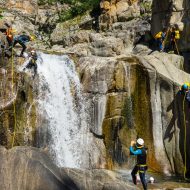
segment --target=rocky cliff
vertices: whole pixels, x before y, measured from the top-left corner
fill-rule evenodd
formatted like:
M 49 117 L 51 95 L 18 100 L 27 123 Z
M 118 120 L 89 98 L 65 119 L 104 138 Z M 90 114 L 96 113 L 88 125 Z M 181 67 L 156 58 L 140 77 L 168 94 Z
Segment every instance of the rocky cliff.
M 9 56 L 11 52 L 2 49 L 1 54 L 1 85 L 0 83 L 1 89 L 1 93 L 0 112 L 1 110 L 0 119 L 0 128 L 1 144 L 8 148 L 10 148 L 15 145 L 33 145 L 35 136 L 36 114 L 36 107 L 34 99 L 36 95 L 35 86 L 31 81 L 31 76 L 27 75 L 18 69 L 23 63 L 24 59 L 22 58 L 17 58 L 14 53 L 10 58 Z M 1 41 L 5 40 L 5 36 L 1 35 Z
M 99 167 L 103 165 L 108 169 L 121 168 L 123 167 L 132 168 L 132 158 L 130 157 L 128 148 L 131 140 L 141 136 L 144 139 L 148 148 L 148 166 L 153 170 L 167 174 L 178 174 L 182 175 L 184 171 L 185 156 L 189 162 L 190 156 L 190 150 L 183 150 L 190 144 L 188 124 L 190 120 L 188 103 L 184 101 L 184 97 L 178 93 L 180 85 L 190 80 L 190 75 L 184 71 L 184 57 L 172 54 L 160 53 L 156 51 L 152 53 L 148 46 L 150 41 L 150 24 L 152 25 L 152 32 L 153 34 L 166 25 L 167 26 L 176 22 L 182 31 L 182 38 L 179 43 L 180 51 L 188 51 L 188 40 L 186 40 L 188 35 L 188 3 L 180 1 L 161 1 L 153 0 L 152 13 L 152 21 L 150 22 L 150 9 L 151 1 L 141 2 L 142 3 L 122 0 L 120 1 L 102 1 L 100 5 L 102 12 L 98 17 L 100 29 L 99 33 L 93 30 L 93 20 L 87 15 L 78 19 L 73 19 L 72 22 L 56 23 L 56 8 L 53 6 L 48 6 L 48 11 L 53 14 L 46 14 L 44 7 L 38 7 L 35 1 L 30 3 L 29 8 L 24 12 L 25 0 L 20 4 L 12 1 L 8 2 L 14 7 L 15 11 L 9 10 L 3 12 L 4 18 L 12 20 L 14 26 L 20 33 L 24 28 L 27 32 L 35 34 L 38 29 L 39 38 L 31 45 L 39 49 L 44 49 L 48 47 L 51 53 L 68 54 L 75 61 L 78 72 L 88 106 L 90 117 L 89 121 L 91 130 L 95 137 L 100 139 L 104 142 L 105 148 L 102 152 L 106 153 L 106 163 L 94 163 L 94 166 Z M 18 120 L 16 130 L 21 129 L 20 135 L 16 136 L 15 145 L 35 145 L 35 129 L 36 115 L 38 112 L 32 97 L 37 96 L 32 90 L 39 81 L 35 80 L 33 85 L 27 75 L 23 74 L 22 81 L 18 76 L 17 83 L 23 82 L 15 89 L 20 89 L 17 97 L 19 97 L 16 103 L 16 112 Z M 13 118 L 13 113 L 14 107 L 11 107 L 9 111 L 6 107 L 7 113 L 3 112 L 2 123 L 2 137 L 1 144 L 10 147 L 14 125 Z M 27 131 L 26 118 L 29 115 L 29 122 L 28 126 L 34 130 L 29 131 L 29 140 L 25 142 L 22 132 Z M 12 76 L 8 73 L 9 84 L 6 88 L 11 99 L 10 89 Z M 134 46 L 140 37 L 145 34 L 145 39 L 142 44 Z M 190 171 L 190 166 L 187 161 L 187 175 Z M 52 26 L 47 30 L 46 24 L 50 22 Z M 28 109 L 33 111 L 28 114 Z M 186 135 L 188 141 L 184 141 Z M 7 72 L 11 74 L 11 69 Z M 7 96 L 4 92 L 3 97 Z M 30 11 L 34 9 L 38 11 Z M 187 130 L 185 134 L 185 126 Z

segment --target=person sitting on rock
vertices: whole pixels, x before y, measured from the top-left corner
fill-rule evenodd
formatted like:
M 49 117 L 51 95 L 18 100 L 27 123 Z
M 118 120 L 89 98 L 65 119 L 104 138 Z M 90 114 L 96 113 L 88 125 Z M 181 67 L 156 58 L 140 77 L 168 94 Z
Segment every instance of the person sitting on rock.
M 164 43 L 166 36 L 166 30 L 164 27 L 163 31 L 158 32 L 155 36 L 156 42 L 157 42 L 158 50 L 161 52 L 165 51 L 164 50 L 164 45 L 165 47 Z
M 23 35 L 18 35 L 14 37 L 13 42 L 13 47 L 18 43 L 22 46 L 22 50 L 20 56 L 22 57 L 24 52 L 26 49 L 26 43 L 30 41 L 33 41 L 35 39 L 33 38 L 35 37 L 31 36 L 25 34 L 21 34 Z
M 136 176 L 139 171 L 139 174 L 141 181 L 143 185 L 144 190 L 147 190 L 147 183 L 145 177 L 145 173 L 147 169 L 146 161 L 147 155 L 147 150 L 144 146 L 144 140 L 142 138 L 138 138 L 136 142 L 135 141 L 131 141 L 130 152 L 132 155 L 136 155 L 137 157 L 137 162 L 131 173 L 133 181 L 133 182 L 136 186 L 137 182 L 137 176 Z M 135 149 L 134 151 L 134 147 L 135 145 Z
M 38 58 L 37 54 L 35 50 L 31 50 L 29 59 L 28 63 L 24 69 L 24 71 L 27 67 L 27 69 L 31 69 L 33 66 L 34 72 L 33 79 L 37 73 L 37 63 L 36 62 Z

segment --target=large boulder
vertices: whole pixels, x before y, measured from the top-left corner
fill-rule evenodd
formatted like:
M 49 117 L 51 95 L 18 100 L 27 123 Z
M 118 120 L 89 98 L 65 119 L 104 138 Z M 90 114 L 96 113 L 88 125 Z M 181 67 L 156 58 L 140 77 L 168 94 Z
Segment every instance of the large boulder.
M 102 14 L 100 17 L 100 25 L 102 30 L 111 29 L 113 24 L 114 23 L 118 21 L 124 21 L 124 22 L 133 18 L 140 15 L 140 7 L 137 1 L 133 1 L 121 0 L 117 1 L 113 0 L 102 0 L 100 4 L 100 6 L 102 10 Z
M 114 173 L 114 172 L 103 170 L 96 170 L 88 171 L 76 169 L 61 169 L 54 165 L 46 153 L 36 148 L 22 147 L 15 147 L 11 150 L 7 150 L 1 146 L 0 151 L 0 171 L 1 177 L 0 184 L 0 188 L 6 190 L 28 190 L 26 189 L 35 190 L 84 190 L 101 190 L 105 189 L 110 186 L 112 190 L 116 190 L 127 189 L 131 190 L 135 188 L 131 183 L 127 182 L 126 183 L 118 179 Z
M 22 0 L 21 1 L 19 0 L 20 1 L 14 0 L 8 0 L 8 2 L 7 0 L 5 4 L 4 2 L 4 6 L 7 8 L 10 8 L 15 10 L 20 11 L 23 13 L 32 15 L 36 13 L 38 8 L 37 0 L 30 0 L 32 1 Z
M 16 147 L 9 151 L 2 147 L 0 149 L 0 171 L 1 175 L 0 186 L 1 189 L 18 190 L 22 189 L 24 190 L 28 189 L 35 190 L 50 190 L 55 189 L 53 190 L 72 189 L 78 189 L 72 180 L 66 175 L 62 175 L 58 168 L 54 165 L 53 165 L 51 161 L 45 153 L 41 152 L 34 148 Z
M 172 173 L 182 174 L 184 166 L 184 155 L 182 146 L 184 137 L 184 118 L 183 113 L 188 114 L 188 104 L 184 103 L 187 107 L 183 110 L 182 104 L 183 97 L 178 94 L 179 88 L 184 82 L 190 80 L 190 76 L 183 71 L 183 57 L 164 53 L 155 52 L 150 55 L 145 53 L 140 56 L 128 55 L 130 56 L 106 57 L 90 57 L 80 58 L 77 65 L 81 78 L 81 82 L 88 101 L 91 118 L 91 126 L 94 133 L 103 138 L 106 147 L 107 159 L 107 167 L 110 168 L 127 165 L 130 169 L 132 161 L 130 157 L 128 148 L 132 139 L 136 139 L 137 136 L 144 139 L 148 148 L 148 164 L 151 169 L 170 175 Z M 186 115 L 186 122 L 189 123 L 190 116 Z M 189 160 L 189 152 L 187 149 L 187 160 Z M 189 165 L 187 165 L 187 171 L 190 170 Z M 189 143 L 189 137 L 186 142 Z

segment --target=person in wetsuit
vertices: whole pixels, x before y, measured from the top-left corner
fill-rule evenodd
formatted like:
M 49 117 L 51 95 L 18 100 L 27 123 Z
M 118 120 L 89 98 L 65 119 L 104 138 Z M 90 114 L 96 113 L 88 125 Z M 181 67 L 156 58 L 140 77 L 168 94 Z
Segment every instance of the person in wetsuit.
M 34 69 L 34 73 L 33 78 L 36 76 L 37 72 L 37 62 L 36 64 L 37 58 L 38 60 L 37 54 L 35 50 L 33 50 L 29 53 L 32 55 L 30 55 L 28 64 L 27 64 L 25 69 L 24 70 L 27 68 L 28 69 L 32 69 L 33 68 Z
M 133 181 L 133 182 L 136 186 L 137 182 L 137 178 L 136 176 L 139 171 L 139 174 L 144 190 L 147 190 L 147 183 L 145 177 L 145 173 L 147 169 L 146 161 L 147 157 L 147 150 L 144 146 L 144 140 L 142 138 L 138 138 L 137 141 L 138 142 L 132 141 L 131 140 L 130 152 L 132 155 L 136 155 L 137 157 L 137 162 L 133 169 L 131 173 Z

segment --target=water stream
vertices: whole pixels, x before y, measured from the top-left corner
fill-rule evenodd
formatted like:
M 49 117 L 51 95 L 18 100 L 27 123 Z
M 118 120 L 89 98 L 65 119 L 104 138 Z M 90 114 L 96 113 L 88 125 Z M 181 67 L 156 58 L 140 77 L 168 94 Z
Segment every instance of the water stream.
M 66 56 L 48 55 L 43 53 L 40 55 L 43 62 L 38 64 L 38 71 L 40 83 L 39 84 L 39 98 L 38 102 L 41 115 L 41 119 L 43 120 L 43 129 L 39 138 L 43 136 L 47 136 L 44 139 L 49 152 L 54 159 L 56 164 L 61 167 L 70 167 L 75 168 L 88 167 L 89 163 L 89 148 L 91 144 L 91 141 L 87 124 L 87 114 L 85 110 L 85 102 L 82 94 L 81 89 L 79 78 L 76 72 L 74 63 Z

